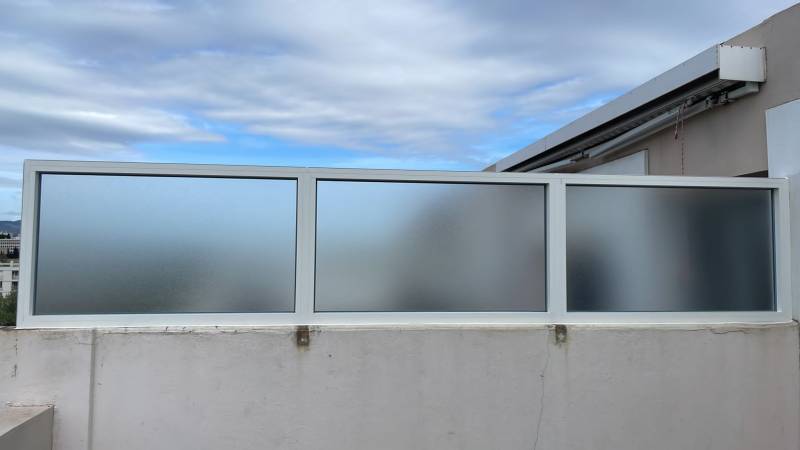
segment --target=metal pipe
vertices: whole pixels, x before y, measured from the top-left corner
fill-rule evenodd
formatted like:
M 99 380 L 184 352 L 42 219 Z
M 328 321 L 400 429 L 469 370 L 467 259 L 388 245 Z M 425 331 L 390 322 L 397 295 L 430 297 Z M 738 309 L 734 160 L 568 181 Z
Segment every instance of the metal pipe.
M 554 172 L 567 166 L 571 166 L 580 161 L 595 159 L 653 135 L 672 125 L 678 120 L 684 120 L 703 112 L 759 91 L 759 83 L 749 82 L 735 90 L 718 95 L 712 95 L 687 107 L 681 106 L 674 108 L 667 112 L 656 117 L 645 123 L 610 140 L 579 153 L 577 157 L 561 160 L 535 169 L 530 172 Z

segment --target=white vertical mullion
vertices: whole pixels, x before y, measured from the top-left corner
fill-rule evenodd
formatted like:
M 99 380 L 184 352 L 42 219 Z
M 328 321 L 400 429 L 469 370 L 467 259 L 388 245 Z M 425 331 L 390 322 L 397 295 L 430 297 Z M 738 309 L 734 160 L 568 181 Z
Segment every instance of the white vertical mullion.
M 315 265 L 316 187 L 316 177 L 309 173 L 303 173 L 298 178 L 297 210 L 296 275 L 296 292 L 295 315 L 297 324 L 309 324 L 313 322 L 314 306 Z
M 566 223 L 565 219 L 566 213 L 566 198 L 565 183 L 563 179 L 559 179 L 550 182 L 547 186 L 547 232 L 548 310 L 549 316 L 553 323 L 562 323 L 566 321 L 567 306 L 566 301 Z
M 34 305 L 35 252 L 37 235 L 36 231 L 38 220 L 38 199 L 40 186 L 38 172 L 30 161 L 25 161 L 23 168 L 23 195 L 22 220 L 19 266 L 18 289 L 17 324 L 20 328 L 28 325 L 33 314 Z
M 795 300 L 792 291 L 792 278 L 791 243 L 792 237 L 790 231 L 791 226 L 790 219 L 790 192 L 787 181 L 777 189 L 773 190 L 773 224 L 774 231 L 773 242 L 774 254 L 775 294 L 776 310 L 784 316 L 786 320 L 791 320 L 793 315 L 798 314 L 793 309 Z

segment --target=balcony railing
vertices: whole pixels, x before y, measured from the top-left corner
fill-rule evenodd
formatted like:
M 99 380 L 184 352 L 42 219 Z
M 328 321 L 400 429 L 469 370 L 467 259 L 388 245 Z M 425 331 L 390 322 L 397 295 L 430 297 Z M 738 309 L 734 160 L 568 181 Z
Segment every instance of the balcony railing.
M 22 271 L 18 322 L 21 327 L 317 324 L 556 323 L 771 321 L 790 320 L 787 181 L 778 179 L 655 177 L 276 168 L 233 166 L 27 161 L 25 172 Z

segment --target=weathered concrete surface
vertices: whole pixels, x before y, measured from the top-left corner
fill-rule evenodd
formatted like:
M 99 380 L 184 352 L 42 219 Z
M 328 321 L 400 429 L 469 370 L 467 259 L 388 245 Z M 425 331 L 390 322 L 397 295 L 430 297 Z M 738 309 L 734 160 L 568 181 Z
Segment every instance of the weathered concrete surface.
M 56 449 L 89 449 L 82 433 L 90 433 L 92 450 L 175 449 L 375 449 L 678 449 L 798 449 L 799 410 L 798 329 L 794 323 L 768 326 L 724 327 L 568 327 L 565 342 L 556 343 L 554 330 L 539 326 L 511 328 L 487 327 L 444 328 L 312 329 L 310 346 L 298 347 L 293 331 L 285 328 L 238 330 L 146 331 L 98 330 L 94 342 L 94 360 L 79 357 L 72 370 L 34 375 L 41 383 L 25 382 L 25 389 L 6 388 L 11 375 L 0 371 L 0 399 L 23 402 L 57 397 Z M 92 344 L 89 331 L 18 331 L 0 333 L 0 361 L 31 360 L 38 356 L 16 354 L 8 341 L 29 341 L 24 351 L 42 351 L 44 341 L 54 348 L 37 357 L 55 358 L 62 346 L 68 349 L 78 336 Z M 70 386 L 87 385 L 93 375 L 92 390 L 81 399 Z M 79 418 L 92 403 L 88 422 Z M 41 370 L 54 370 L 53 363 L 41 363 Z M 68 408 L 77 418 L 65 417 Z
M 557 449 L 798 449 L 797 414 L 798 384 L 795 373 L 797 365 L 796 328 L 787 327 L 782 330 L 778 328 L 720 328 L 712 330 L 625 330 L 571 329 L 569 345 L 554 354 L 551 364 L 555 371 L 546 390 L 546 406 L 555 405 L 553 413 L 544 413 L 540 448 Z
M 90 395 L 92 368 L 92 330 L 38 330 L 29 332 L 0 327 L 0 404 L 10 403 L 23 406 L 55 405 L 54 426 L 54 448 L 60 450 L 87 450 L 89 443 Z
M 52 445 L 53 411 L 52 407 L 0 407 L 0 450 L 51 450 Z

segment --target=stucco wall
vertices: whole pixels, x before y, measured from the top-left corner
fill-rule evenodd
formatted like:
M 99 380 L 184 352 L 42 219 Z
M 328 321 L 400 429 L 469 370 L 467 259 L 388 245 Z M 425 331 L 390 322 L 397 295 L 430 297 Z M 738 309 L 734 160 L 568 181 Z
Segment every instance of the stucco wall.
M 734 176 L 767 170 L 767 144 L 764 112 L 768 109 L 800 98 L 800 31 L 800 3 L 768 19 L 759 25 L 725 42 L 729 45 L 767 47 L 767 82 L 762 84 L 760 93 L 743 97 L 735 102 L 695 116 L 685 121 L 683 139 L 676 139 L 672 126 L 619 152 L 624 154 L 645 149 L 649 149 L 649 174 L 655 175 Z
M 298 347 L 292 328 L 225 330 L 141 331 L 7 330 L 0 332 L 0 400 L 22 404 L 55 403 L 55 450 L 228 449 L 535 449 L 798 449 L 798 329 L 794 323 L 768 326 L 730 327 L 568 327 L 565 342 L 556 343 L 554 330 L 546 327 L 392 328 L 363 329 L 327 328 L 312 330 L 310 347 Z

